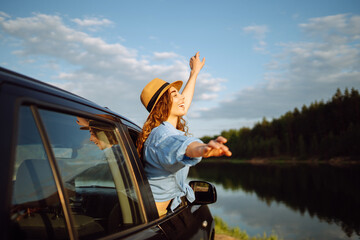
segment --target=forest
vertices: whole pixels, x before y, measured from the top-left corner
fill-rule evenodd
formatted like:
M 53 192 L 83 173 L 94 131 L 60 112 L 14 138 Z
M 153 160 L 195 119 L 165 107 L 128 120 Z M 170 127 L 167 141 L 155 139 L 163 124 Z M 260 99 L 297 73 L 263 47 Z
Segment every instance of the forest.
M 339 88 L 330 100 L 326 102 L 322 101 L 316 101 L 308 106 L 303 106 L 301 110 L 297 108 L 284 114 L 278 118 L 269 121 L 265 118 L 260 122 L 257 123 L 251 128 L 244 127 L 239 129 L 232 129 L 221 132 L 221 135 L 228 139 L 227 145 L 233 153 L 232 158 L 235 159 L 257 159 L 255 158 L 285 160 L 289 159 L 296 160 L 360 160 L 360 96 L 358 90 L 352 88 L 350 91 L 346 88 L 343 93 Z M 206 136 L 201 139 L 206 142 L 215 137 Z

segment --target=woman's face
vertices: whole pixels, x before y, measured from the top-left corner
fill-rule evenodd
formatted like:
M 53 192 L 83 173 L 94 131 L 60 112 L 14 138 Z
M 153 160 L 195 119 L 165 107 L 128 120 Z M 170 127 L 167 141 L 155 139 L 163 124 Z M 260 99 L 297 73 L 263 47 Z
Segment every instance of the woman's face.
M 102 132 L 98 132 L 97 134 L 94 131 L 90 129 L 90 141 L 91 141 L 97 145 L 100 150 L 103 150 L 109 147 L 110 147 L 110 145 L 100 139 L 99 138 L 97 135 L 98 134 L 99 135 L 103 138 L 104 136 L 106 140 L 106 135 Z
M 181 94 L 178 91 L 175 87 L 171 87 L 169 90 L 172 101 L 172 104 L 169 117 L 180 117 L 185 115 L 186 114 L 185 103 L 185 97 Z

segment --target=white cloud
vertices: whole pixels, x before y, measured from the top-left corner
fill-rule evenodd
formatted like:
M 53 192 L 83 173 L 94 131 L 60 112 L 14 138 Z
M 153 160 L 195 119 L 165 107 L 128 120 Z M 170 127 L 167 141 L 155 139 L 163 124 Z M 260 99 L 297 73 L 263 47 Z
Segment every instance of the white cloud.
M 10 18 L 10 15 L 9 15 L 4 12 L 0 11 L 0 18 Z
M 257 39 L 264 39 L 266 36 L 267 31 L 268 33 L 268 27 L 264 25 L 252 25 L 243 28 L 244 32 L 251 34 Z
M 118 39 L 122 42 L 126 42 L 126 39 L 120 36 L 118 36 Z
M 222 78 L 215 78 L 211 76 L 212 75 L 208 73 L 204 73 L 200 75 L 199 76 L 197 80 L 196 93 L 194 97 L 195 100 L 205 100 L 205 101 L 209 100 L 213 100 L 218 98 L 218 93 L 223 90 L 225 89 L 224 84 L 226 80 Z
M 15 53 L 21 59 L 28 59 L 33 56 L 37 60 L 42 59 L 52 63 L 51 67 L 39 61 L 38 67 L 51 68 L 55 75 L 54 79 L 45 79 L 58 86 L 94 101 L 125 115 L 140 124 L 145 120 L 147 113 L 145 109 L 141 104 L 139 98 L 142 89 L 149 80 L 158 77 L 170 82 L 177 80 L 187 80 L 189 73 L 189 65 L 185 58 L 173 52 L 154 52 L 154 58 L 162 58 L 168 60 L 162 64 L 154 64 L 139 54 L 138 50 L 129 48 L 119 43 L 108 44 L 104 39 L 93 36 L 86 32 L 77 30 L 66 25 L 60 16 L 41 14 L 34 14 L 30 17 L 10 19 L 0 18 L 0 28 L 5 37 L 14 38 L 20 42 Z M 205 75 L 200 75 L 198 93 L 205 91 L 209 96 L 221 88 L 221 81 L 215 82 L 213 77 L 209 74 Z M 105 24 L 110 24 L 110 20 L 86 19 L 74 19 L 77 24 L 84 26 L 91 26 Z M 206 83 L 213 82 L 210 88 Z
M 218 95 L 217 94 L 213 94 L 203 93 L 201 94 L 200 94 L 199 98 L 202 100 L 211 100 L 216 99 Z
M 241 90 L 234 94 L 231 101 L 221 102 L 218 107 L 203 112 L 197 117 L 208 118 L 234 118 L 232 119 L 245 118 L 278 117 L 288 111 L 296 107 L 300 107 L 304 104 L 309 104 L 317 100 L 326 100 L 330 99 L 337 89 L 352 88 L 360 89 L 360 52 L 358 36 L 360 31 L 359 25 L 360 21 L 359 16 L 343 15 L 337 15 L 320 18 L 311 19 L 306 23 L 298 25 L 312 36 L 313 41 L 305 42 L 295 42 L 282 44 L 282 52 L 273 58 L 267 66 L 268 70 L 266 73 L 262 82 L 256 86 Z M 251 30 L 260 34 L 265 31 L 257 30 L 259 31 Z
M 109 25 L 113 22 L 107 19 L 88 18 L 82 19 L 76 18 L 72 20 L 74 22 L 80 26 L 85 27 L 100 26 L 105 25 Z
M 266 35 L 269 31 L 268 27 L 265 25 L 253 25 L 245 27 L 244 26 L 243 30 L 245 33 L 250 34 L 257 40 L 257 44 L 254 45 L 253 48 L 255 51 L 263 53 L 266 53 L 266 47 L 267 43 L 264 41 L 266 37 Z
M 154 59 L 157 60 L 172 59 L 174 59 L 179 58 L 178 54 L 177 54 L 173 52 L 154 52 Z
M 360 36 L 360 16 L 356 15 L 352 16 L 348 14 L 340 14 L 318 18 L 314 18 L 310 19 L 308 23 L 298 25 L 307 33 L 313 36 L 320 37 L 325 41 L 336 44 L 348 42 L 358 40 Z

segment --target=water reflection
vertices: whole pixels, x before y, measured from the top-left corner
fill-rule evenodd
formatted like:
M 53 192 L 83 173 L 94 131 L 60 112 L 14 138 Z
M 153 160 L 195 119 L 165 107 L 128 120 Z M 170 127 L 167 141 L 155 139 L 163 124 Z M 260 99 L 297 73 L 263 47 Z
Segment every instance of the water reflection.
M 302 237 L 291 236 L 287 235 L 287 237 L 298 239 L 304 239 L 304 235 L 317 239 L 326 236 L 336 239 L 360 236 L 360 196 L 359 192 L 360 180 L 360 165 L 347 166 L 315 165 L 293 165 L 289 164 L 271 165 L 234 164 L 226 163 L 208 163 L 204 162 L 191 169 L 190 178 L 204 179 L 216 183 L 220 201 L 212 207 L 220 214 L 213 214 L 223 217 L 225 221 L 235 223 L 251 235 L 252 227 L 257 228 L 261 226 L 280 233 L 289 232 L 303 232 Z M 336 225 L 340 227 L 331 227 Z

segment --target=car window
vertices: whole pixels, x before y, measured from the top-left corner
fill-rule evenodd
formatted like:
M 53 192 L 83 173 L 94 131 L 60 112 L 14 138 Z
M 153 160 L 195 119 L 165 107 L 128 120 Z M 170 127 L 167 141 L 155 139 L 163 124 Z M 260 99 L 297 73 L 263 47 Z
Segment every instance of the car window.
M 41 135 L 33 116 L 31 109 L 27 106 L 21 106 L 19 113 L 19 121 L 17 135 L 16 156 L 13 177 L 13 191 L 11 211 L 12 229 L 13 238 L 26 239 L 69 239 L 68 231 L 53 172 L 48 159 L 48 153 L 43 144 L 41 136 L 49 141 L 66 194 L 74 224 L 73 228 L 76 232 L 79 239 L 84 239 L 102 237 L 145 223 L 134 176 L 129 169 L 132 169 L 120 141 L 120 137 L 115 125 L 105 121 L 87 119 L 72 115 L 45 110 L 32 110 L 37 112 L 46 131 L 45 135 Z
M 15 170 L 13 176 L 13 191 L 11 211 L 12 229 L 11 233 L 13 239 L 69 239 L 64 218 L 62 216 L 62 209 L 53 175 L 51 169 L 48 159 L 33 117 L 29 107 L 21 107 L 19 114 L 18 135 L 16 149 Z
M 39 111 L 56 158 L 71 206 L 71 210 L 76 224 L 75 228 L 80 238 L 92 236 L 105 236 L 112 233 L 124 230 L 137 225 L 144 223 L 144 218 L 139 201 L 139 196 L 136 194 L 134 180 L 129 170 L 128 162 L 124 153 L 115 125 L 102 121 L 66 114 L 45 110 Z
M 136 145 L 137 139 L 139 135 L 139 132 L 136 131 L 130 128 L 128 128 L 128 131 L 134 145 L 135 147 Z

